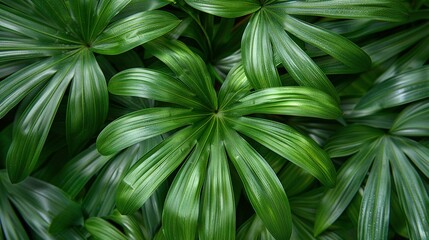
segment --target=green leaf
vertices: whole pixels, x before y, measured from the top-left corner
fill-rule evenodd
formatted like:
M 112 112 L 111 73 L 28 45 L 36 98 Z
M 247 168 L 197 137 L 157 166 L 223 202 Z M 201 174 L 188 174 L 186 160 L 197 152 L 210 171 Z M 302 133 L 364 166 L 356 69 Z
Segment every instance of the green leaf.
M 317 211 L 314 229 L 315 235 L 318 235 L 328 228 L 343 212 L 352 200 L 356 193 L 359 189 L 375 157 L 375 152 L 378 146 L 377 142 L 362 146 L 360 151 L 346 161 L 341 167 L 338 172 L 337 179 L 337 183 L 335 187 L 326 191 L 325 195 L 322 198 L 319 207 Z
M 13 139 L 7 157 L 7 169 L 11 181 L 15 183 L 21 181 L 29 175 L 38 164 L 38 159 L 60 103 L 63 96 L 73 76 L 74 72 L 73 64 L 68 64 L 58 71 L 26 108 L 15 124 L 13 134 Z
M 94 28 L 97 22 L 96 16 L 102 17 L 96 13 L 97 7 L 98 2 L 96 1 L 74 0 L 76 1 L 68 1 L 69 11 L 70 11 L 70 15 L 74 16 L 74 20 L 76 25 L 76 30 L 81 38 L 85 43 L 89 43 L 93 40 Z M 105 3 L 110 1 L 102 1 Z
M 407 20 L 407 10 L 405 6 L 401 1 L 381 0 L 369 0 L 365 1 L 357 0 L 344 1 L 340 0 L 328 0 L 324 1 L 320 0 L 314 1 L 283 1 L 277 4 L 276 7 L 281 8 L 285 14 L 328 17 L 333 18 L 338 18 L 359 19 L 359 18 L 397 22 L 401 22 Z
M 56 184 L 69 194 L 73 198 L 75 198 L 88 182 L 114 155 L 104 156 L 99 153 L 96 148 L 95 143 L 88 148 L 84 151 L 79 154 L 69 161 L 61 170 L 57 175 L 55 179 Z
M 179 24 L 180 21 L 171 13 L 156 10 L 138 13 L 117 21 L 108 26 L 104 32 L 100 35 L 97 38 L 91 45 L 91 50 L 97 53 L 112 55 L 123 53 L 137 46 L 159 37 L 167 33 Z
M 381 109 L 402 105 L 428 97 L 427 93 L 429 90 L 429 66 L 425 66 L 414 70 L 408 71 L 377 84 L 364 95 L 355 107 L 356 110 L 364 112 L 364 114 L 370 114 Z
M 96 10 L 91 17 L 96 16 L 93 21 L 90 28 L 91 30 L 91 34 L 87 40 L 92 40 L 105 30 L 108 25 L 115 16 L 132 1 L 130 0 L 106 0 L 99 2 L 96 6 Z M 86 4 L 81 6 L 86 8 Z M 83 0 L 78 0 L 81 1 Z M 90 6 L 93 7 L 95 6 Z
M 235 114 L 245 115 L 258 113 L 267 114 L 274 114 L 300 116 L 313 117 L 327 119 L 335 119 L 341 116 L 341 111 L 338 106 L 336 101 L 329 95 L 319 90 L 305 87 L 300 87 L 293 86 L 289 87 L 278 87 L 261 90 L 251 94 L 243 98 L 235 105 L 225 111 L 226 112 L 232 111 Z
M 175 177 L 173 182 L 170 187 L 164 205 L 164 209 L 162 219 L 163 227 L 165 236 L 169 239 L 195 239 L 197 232 L 200 204 L 201 192 L 205 178 L 208 159 L 210 151 L 209 144 L 214 121 L 210 121 L 209 125 L 206 124 L 204 132 L 197 142 L 194 149 Z
M 6 191 L 6 188 L 1 181 L 7 178 L 0 176 L 0 189 L 3 189 L 0 193 L 0 239 L 3 239 L 3 235 L 7 239 L 19 239 L 28 240 L 30 239 L 25 230 L 23 226 L 14 209 L 8 199 L 8 195 Z M 4 171 L 0 171 L 0 175 L 4 175 Z M 1 231 L 2 228 L 4 232 Z
M 389 222 L 391 186 L 389 160 L 388 152 L 394 147 L 389 139 L 385 138 L 379 149 L 377 158 L 374 162 L 365 187 L 359 215 L 358 234 L 358 239 L 388 239 Z
M 289 239 L 292 230 L 291 213 L 287 197 L 280 182 L 275 173 L 268 164 L 252 146 L 247 142 L 237 133 L 233 130 L 224 128 L 225 134 L 225 144 L 229 157 L 237 170 L 247 195 L 256 213 L 262 220 L 264 224 L 273 236 L 278 239 Z
M 217 98 L 215 90 L 213 86 L 213 82 L 208 71 L 205 63 L 201 58 L 201 57 L 192 52 L 186 45 L 179 41 L 175 40 L 169 40 L 161 38 L 145 44 L 145 47 L 150 50 L 152 54 L 166 64 L 187 87 L 198 97 L 202 104 L 213 109 L 217 109 Z
M 243 97 L 250 92 L 251 88 L 244 71 L 243 64 L 236 64 L 229 72 L 218 94 L 219 98 L 219 105 L 220 103 L 219 109 L 223 109 L 228 107 L 235 102 Z
M 406 155 L 414 164 L 421 172 L 429 178 L 429 148 L 426 146 L 422 144 L 411 139 L 406 138 L 402 137 L 395 137 L 394 140 L 396 146 L 403 151 Z
M 34 0 L 30 1 L 34 4 L 35 9 L 41 13 L 43 17 L 49 20 L 49 22 L 54 23 L 56 28 L 63 30 L 67 29 L 68 30 L 75 30 L 70 28 L 74 25 L 72 25 L 72 19 L 69 13 L 69 9 L 67 8 L 67 4 L 65 0 Z
M 403 110 L 395 120 L 389 132 L 395 135 L 408 136 L 429 136 L 429 127 L 427 121 L 429 118 L 429 101 L 424 101 L 409 106 Z
M 262 119 L 242 117 L 236 120 L 231 120 L 234 124 L 234 128 L 241 133 L 251 138 L 307 171 L 318 179 L 324 184 L 330 187 L 335 186 L 336 174 L 334 166 L 326 153 L 313 141 L 310 138 L 306 137 L 294 129 L 284 124 Z
M 97 217 L 93 217 L 88 219 L 85 221 L 85 227 L 92 236 L 96 239 L 102 240 L 103 239 L 111 239 L 124 240 L 128 240 L 127 236 L 124 234 L 113 225 L 111 224 L 107 221 L 101 218 Z
M 261 5 L 258 1 L 254 0 L 237 0 L 233 1 L 225 0 L 185 0 L 187 4 L 194 8 L 207 13 L 217 16 L 229 18 L 234 18 L 239 17 L 255 12 L 260 9 Z
M 313 87 L 323 91 L 338 99 L 335 89 L 332 84 L 323 72 L 314 62 L 292 39 L 282 28 L 276 21 L 270 24 L 270 37 L 275 50 L 280 58 L 283 65 L 298 84 L 304 86 Z
M 282 184 L 288 196 L 291 197 L 296 195 L 302 192 L 308 188 L 314 181 L 314 177 L 305 170 L 294 164 L 290 163 L 285 167 L 278 173 L 278 177 Z M 296 181 L 297 178 L 300 181 Z
M 235 207 L 233 187 L 227 157 L 223 143 L 221 139 L 219 126 L 216 126 L 215 132 L 210 145 L 210 154 L 209 163 L 207 169 L 207 174 L 202 193 L 201 222 L 199 226 L 199 238 L 202 239 L 212 240 L 223 239 L 235 239 Z
M 306 23 L 296 18 L 289 16 L 283 16 L 283 26 L 286 30 L 302 40 L 309 43 L 325 52 L 352 69 L 356 69 L 356 71 L 364 71 L 369 69 L 371 65 L 371 59 L 364 51 L 355 44 L 346 38 L 342 36 L 312 24 Z
M 130 169 L 125 177 L 120 184 L 118 189 L 116 202 L 119 210 L 123 213 L 132 213 L 142 206 L 145 202 L 156 189 L 181 163 L 193 148 L 196 143 L 196 139 L 201 135 L 201 131 L 204 127 L 205 123 L 198 123 L 200 124 L 193 125 L 181 130 L 170 137 L 146 154 Z
M 195 94 L 188 89 L 182 82 L 162 72 L 150 69 L 138 68 L 131 68 L 123 71 L 113 76 L 109 83 L 109 91 L 114 94 L 124 96 L 133 96 L 147 98 L 165 102 L 174 103 L 178 104 L 184 107 L 190 108 L 205 109 L 205 106 L 200 103 L 195 97 Z
M 60 189 L 47 183 L 31 177 L 17 184 L 11 184 L 7 179 L 7 174 L 1 174 L 0 177 L 4 185 L 6 190 L 10 195 L 10 200 L 19 212 L 22 217 L 31 228 L 34 231 L 43 239 L 51 239 L 53 234 L 58 234 L 64 230 L 72 224 L 81 222 L 82 215 L 80 205 L 70 200 L 70 198 Z
M 277 87 L 282 85 L 277 71 L 273 62 L 274 60 L 274 56 L 269 36 L 271 29 L 268 23 L 269 16 L 266 15 L 265 11 L 261 11 L 256 13 L 252 16 L 248 25 L 242 37 L 242 45 L 241 49 L 242 53 L 242 59 L 246 59 L 243 64 L 246 75 L 253 88 L 260 89 L 271 87 Z
M 429 239 L 429 229 L 425 226 L 429 226 L 429 197 L 423 181 L 418 172 L 413 167 L 404 154 L 396 147 L 392 147 L 391 151 L 388 152 L 392 167 L 394 181 L 401 206 L 405 213 L 408 224 L 408 232 L 411 239 Z
M 100 152 L 105 155 L 112 154 L 147 139 L 154 137 L 178 128 L 191 124 L 202 117 L 204 115 L 192 113 L 190 109 L 166 108 L 149 108 L 133 112 L 125 115 L 109 124 L 99 135 L 97 139 L 97 147 Z
M 28 94 L 34 89 L 45 81 L 57 72 L 58 68 L 63 60 L 69 56 L 62 56 L 60 57 L 54 57 L 35 63 L 24 68 L 10 76 L 0 82 L 0 89 L 3 89 L 0 92 L 0 118 L 3 118 L 7 113 L 10 110 L 14 107 Z
M 384 132 L 379 129 L 365 126 L 361 125 L 349 125 L 349 126 L 342 128 L 332 135 L 325 146 L 325 149 L 328 153 L 330 157 L 341 157 L 350 155 L 355 153 L 360 150 L 363 144 L 370 142 L 384 135 Z
M 106 81 L 102 72 L 93 54 L 87 50 L 82 50 L 76 64 L 74 78 L 72 82 L 68 100 L 66 122 L 67 141 L 72 153 L 74 153 L 81 149 L 84 144 L 97 132 L 102 124 L 103 124 L 108 112 L 108 94 Z

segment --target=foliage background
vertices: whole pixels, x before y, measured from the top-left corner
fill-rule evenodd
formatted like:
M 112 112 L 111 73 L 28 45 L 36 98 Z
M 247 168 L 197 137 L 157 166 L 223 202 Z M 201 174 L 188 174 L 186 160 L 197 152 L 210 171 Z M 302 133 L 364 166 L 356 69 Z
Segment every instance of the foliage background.
M 0 0 L 0 239 L 429 239 L 429 124 L 429 22 L 429 2 L 425 0 L 336 0 L 314 1 L 254 0 L 115 0 Z

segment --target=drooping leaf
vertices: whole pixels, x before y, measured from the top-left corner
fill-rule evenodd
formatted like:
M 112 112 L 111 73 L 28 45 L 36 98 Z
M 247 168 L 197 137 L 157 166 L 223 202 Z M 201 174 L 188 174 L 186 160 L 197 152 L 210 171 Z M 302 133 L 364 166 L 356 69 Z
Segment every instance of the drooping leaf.
M 368 179 L 366 184 L 359 215 L 358 234 L 358 239 L 387 239 L 388 236 L 390 211 L 390 195 L 391 187 L 390 172 L 388 152 L 394 147 L 389 139 L 384 139 L 378 152 L 378 155 L 373 165 Z
M 425 66 L 418 69 L 408 71 L 377 84 L 364 95 L 356 106 L 355 109 L 368 115 L 381 109 L 397 106 L 426 98 L 429 90 L 429 66 Z
M 103 74 L 93 54 L 87 50 L 82 50 L 76 63 L 74 79 L 71 84 L 67 108 L 66 125 L 67 140 L 72 153 L 74 153 L 81 149 L 84 144 L 97 132 L 102 124 L 103 124 L 108 112 L 108 96 L 107 85 Z
M 107 155 L 115 153 L 130 146 L 149 138 L 157 136 L 180 127 L 192 124 L 196 120 L 201 119 L 201 114 L 195 114 L 188 109 L 170 108 L 147 108 L 125 115 L 109 124 L 99 135 L 97 139 L 97 147 L 100 153 Z
M 229 18 L 234 18 L 243 16 L 254 12 L 260 9 L 261 5 L 258 1 L 254 0 L 238 0 L 234 1 L 224 0 L 185 0 L 187 4 L 188 4 L 194 8 L 199 10 L 203 12 L 209 13 L 217 16 Z
M 429 229 L 425 226 L 429 226 L 429 196 L 424 184 L 423 180 L 418 173 L 413 167 L 405 155 L 396 147 L 392 147 L 388 153 L 390 157 L 392 167 L 393 177 L 400 204 L 406 216 L 408 224 L 408 232 L 411 239 L 424 239 L 429 238 Z
M 361 185 L 375 157 L 375 151 L 378 144 L 376 143 L 363 145 L 360 151 L 346 161 L 341 167 L 338 172 L 337 179 L 337 185 L 333 188 L 328 190 L 322 198 L 317 212 L 314 229 L 315 235 L 318 235 L 328 228 L 344 211 L 351 201 Z
M 38 164 L 38 159 L 48 134 L 61 100 L 74 74 L 73 64 L 69 64 L 55 74 L 46 86 L 39 92 L 35 98 L 26 108 L 15 124 L 13 134 L 13 140 L 7 156 L 7 169 L 11 181 L 15 183 L 21 181 L 29 175 Z
M 302 168 L 304 169 L 317 178 L 324 184 L 330 187 L 335 186 L 336 175 L 334 166 L 326 153 L 313 141 L 287 125 L 267 120 L 263 120 L 255 118 L 250 118 L 240 117 L 237 121 L 233 121 L 235 129 L 253 139 Z
M 164 141 L 142 157 L 128 172 L 120 184 L 118 189 L 116 202 L 119 210 L 124 214 L 133 212 L 140 208 L 143 204 L 160 184 L 176 169 L 194 147 L 196 140 L 201 133 L 201 129 L 205 124 L 201 123 L 199 124 L 190 126 L 176 133 Z
M 234 196 L 229 167 L 224 146 L 221 139 L 219 126 L 216 129 L 210 145 L 210 156 L 207 170 L 207 174 L 202 193 L 201 224 L 199 228 L 199 235 L 200 239 L 216 240 L 219 239 L 235 239 L 235 209 Z
M 247 195 L 255 211 L 273 236 L 278 239 L 288 239 L 291 234 L 292 225 L 290 209 L 287 197 L 280 182 L 275 173 L 271 168 L 254 148 L 233 130 L 225 129 L 225 145 L 229 157 L 237 170 Z
M 177 238 L 180 239 L 195 239 L 197 232 L 197 227 L 199 216 L 201 192 L 206 174 L 207 163 L 209 156 L 209 144 L 214 121 L 210 121 L 205 127 L 205 131 L 198 140 L 192 152 L 175 177 L 170 187 L 165 201 L 162 219 L 163 227 L 165 236 L 169 239 Z
M 112 55 L 123 53 L 137 46 L 161 36 L 168 32 L 178 25 L 180 21 L 173 15 L 169 13 L 157 10 L 151 11 L 138 13 L 117 21 L 108 26 L 104 32 L 100 35 L 97 38 L 91 45 L 91 50 L 97 53 Z

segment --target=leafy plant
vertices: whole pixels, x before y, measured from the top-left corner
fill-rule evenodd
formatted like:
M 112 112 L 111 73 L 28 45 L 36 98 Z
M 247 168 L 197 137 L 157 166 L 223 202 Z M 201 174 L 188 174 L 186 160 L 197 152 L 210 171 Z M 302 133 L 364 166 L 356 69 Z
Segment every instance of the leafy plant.
M 0 190 L 0 239 L 365 239 L 429 239 L 429 145 L 428 136 L 429 44 L 428 1 L 424 0 L 310 0 L 239 0 L 235 1 L 217 0 L 0 0 Z

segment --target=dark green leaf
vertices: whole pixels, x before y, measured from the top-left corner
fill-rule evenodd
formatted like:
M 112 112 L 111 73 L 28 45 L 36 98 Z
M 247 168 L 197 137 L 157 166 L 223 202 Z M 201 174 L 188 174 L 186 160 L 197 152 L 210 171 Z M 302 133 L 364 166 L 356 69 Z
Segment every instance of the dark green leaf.
M 254 0 L 237 0 L 233 1 L 227 0 L 185 0 L 188 4 L 194 8 L 204 12 L 212 14 L 217 16 L 229 18 L 234 18 L 243 16 L 254 12 L 260 9 L 261 5 L 258 1 Z
M 290 163 L 285 167 L 278 173 L 279 180 L 280 180 L 288 196 L 291 197 L 300 193 L 309 187 L 314 181 L 314 177 L 305 170 L 294 164 Z M 299 179 L 299 181 L 296 180 Z
M 165 201 L 162 219 L 163 227 L 165 236 L 169 239 L 195 239 L 197 232 L 197 227 L 199 215 L 201 192 L 206 175 L 206 171 L 210 150 L 209 144 L 214 121 L 210 121 L 209 125 L 205 125 L 205 131 L 198 140 L 193 151 L 182 167 L 175 177 L 173 182 L 170 187 Z
M 110 25 L 106 29 L 91 45 L 91 50 L 98 53 L 112 55 L 123 53 L 137 46 L 164 35 L 178 25 L 180 21 L 173 15 L 169 13 L 157 10 L 138 13 L 117 21 Z
M 326 150 L 331 157 L 341 157 L 350 155 L 360 150 L 365 143 L 371 142 L 376 139 L 382 136 L 384 132 L 378 129 L 361 125 L 350 125 L 343 128 L 338 131 L 330 138 L 325 146 Z
M 405 213 L 408 224 L 408 232 L 411 239 L 429 239 L 429 229 L 425 226 L 429 226 L 429 197 L 426 189 L 423 180 L 408 160 L 406 156 L 396 147 L 392 147 L 388 153 L 390 157 L 392 168 L 394 181 L 401 206 Z
M 395 145 L 404 152 L 407 156 L 415 165 L 421 172 L 429 178 L 429 148 L 426 146 L 422 144 L 411 139 L 406 138 L 402 137 L 396 137 L 394 138 L 395 142 Z
M 427 121 L 429 118 L 429 101 L 425 101 L 423 102 L 417 103 L 409 106 L 403 110 L 395 120 L 389 132 L 396 135 L 407 136 L 429 136 L 429 125 Z
M 99 135 L 97 139 L 97 147 L 101 154 L 107 155 L 115 153 L 130 146 L 145 140 L 184 126 L 191 124 L 197 120 L 202 118 L 202 114 L 195 114 L 188 109 L 168 108 L 148 108 L 125 115 L 109 124 Z
M 113 76 L 109 83 L 109 91 L 114 94 L 125 96 L 133 96 L 147 98 L 170 103 L 176 103 L 182 106 L 192 108 L 204 109 L 205 107 L 195 98 L 195 94 L 188 89 L 182 82 L 162 72 L 149 69 L 139 68 L 134 68 L 125 70 Z
M 270 41 L 269 35 L 271 28 L 268 23 L 269 16 L 263 11 L 261 11 L 256 13 L 252 16 L 248 25 L 242 37 L 242 45 L 241 49 L 242 53 L 242 59 L 246 59 L 243 64 L 246 75 L 253 88 L 260 89 L 271 87 L 277 87 L 282 85 L 277 71 L 273 62 L 274 60 L 272 45 Z
M 338 106 L 336 101 L 329 95 L 319 90 L 305 87 L 297 87 L 283 87 L 271 88 L 258 91 L 240 99 L 239 103 L 226 110 L 225 112 L 234 112 L 234 114 L 239 114 L 244 115 L 257 113 L 270 114 L 275 114 L 299 116 L 314 117 L 328 119 L 335 119 L 341 116 L 341 111 Z
M 271 28 L 270 35 L 272 43 L 282 62 L 283 66 L 287 69 L 289 74 L 293 77 L 296 82 L 303 86 L 313 87 L 326 92 L 336 99 L 338 98 L 335 89 L 332 84 L 323 72 L 314 62 L 292 39 L 277 22 L 273 22 L 270 26 Z M 288 25 L 290 23 L 284 23 Z
M 387 239 L 389 227 L 390 201 L 391 183 L 390 176 L 389 157 L 388 152 L 392 151 L 391 148 L 394 147 L 389 139 L 385 138 L 380 147 L 377 158 L 374 162 L 366 184 L 361 206 L 359 217 L 358 232 L 358 239 Z
M 223 83 L 221 88 L 219 92 L 219 102 L 220 104 L 219 109 L 223 109 L 228 107 L 229 105 L 234 103 L 238 100 L 245 96 L 252 89 L 248 81 L 244 71 L 243 65 L 237 63 L 229 72 L 224 83 Z
M 97 132 L 102 124 L 103 124 L 108 112 L 108 94 L 106 81 L 102 72 L 93 54 L 87 50 L 82 50 L 76 64 L 74 78 L 72 82 L 68 100 L 66 124 L 67 139 L 71 152 L 74 153 L 81 149 L 82 146 Z
M 276 6 L 281 9 L 287 14 L 308 15 L 335 18 L 348 18 L 352 19 L 357 18 L 361 18 L 379 20 L 397 22 L 403 21 L 407 19 L 407 10 L 403 2 L 399 1 L 385 0 L 366 0 L 368 1 L 354 0 L 345 1 L 341 0 L 318 0 L 314 1 L 287 1 L 281 2 Z
M 50 80 L 44 88 L 40 91 L 32 102 L 28 105 L 23 113 L 16 122 L 13 133 L 13 140 L 7 156 L 7 168 L 9 176 L 12 182 L 17 182 L 21 181 L 29 175 L 38 164 L 38 159 L 49 131 L 62 98 L 73 76 L 74 72 L 73 64 L 63 66 Z
M 294 129 L 284 124 L 278 123 L 273 121 L 241 117 L 237 121 L 233 121 L 235 129 L 241 133 L 253 139 L 302 168 L 304 169 L 317 178 L 324 184 L 330 187 L 335 186 L 336 176 L 335 169 L 327 154 L 313 141 L 309 138 L 301 134 Z
M 289 239 L 292 229 L 291 215 L 287 197 L 280 182 L 275 173 L 267 163 L 251 145 L 242 138 L 239 134 L 234 131 L 229 129 L 225 129 L 225 146 L 231 160 L 236 168 L 248 197 L 255 211 L 273 236 L 278 239 Z
M 102 240 L 107 239 L 128 240 L 127 236 L 126 236 L 118 229 L 107 221 L 101 218 L 95 217 L 91 218 L 90 218 L 85 221 L 85 227 L 92 236 L 96 239 Z
M 320 205 L 316 214 L 316 219 L 314 229 L 315 234 L 318 235 L 328 228 L 343 212 L 349 204 L 359 189 L 372 163 L 375 156 L 375 152 L 378 146 L 377 141 L 373 144 L 367 144 L 361 147 L 361 150 L 352 157 L 347 160 L 341 167 L 338 172 L 337 179 L 337 185 L 333 188 L 328 190 L 321 200 Z
M 125 177 L 120 184 L 117 193 L 117 208 L 123 213 L 132 213 L 142 206 L 145 201 L 150 197 L 155 190 L 181 163 L 193 148 L 199 135 L 201 135 L 201 129 L 204 127 L 205 123 L 202 124 L 192 125 L 176 133 L 164 141 L 145 155 L 130 169 Z
M 217 109 L 217 99 L 214 87 L 205 63 L 199 56 L 194 53 L 183 43 L 175 40 L 160 39 L 150 42 L 145 45 L 151 52 L 155 56 L 165 63 L 192 92 L 201 100 L 202 104 L 213 109 Z
M 385 108 L 397 106 L 419 100 L 428 97 L 427 93 L 429 90 L 429 66 L 425 66 L 418 69 L 408 71 L 377 84 L 364 95 L 356 106 L 355 109 L 364 113 L 365 114 L 369 114 Z
M 219 131 L 220 131 L 217 125 L 210 147 L 210 154 L 209 163 L 207 169 L 207 174 L 202 193 L 201 224 L 199 227 L 199 238 L 208 240 L 229 239 L 233 240 L 235 237 L 235 209 L 234 196 L 227 156 L 224 147 Z

